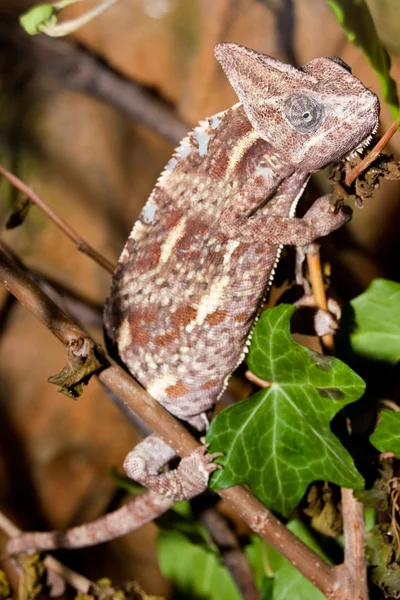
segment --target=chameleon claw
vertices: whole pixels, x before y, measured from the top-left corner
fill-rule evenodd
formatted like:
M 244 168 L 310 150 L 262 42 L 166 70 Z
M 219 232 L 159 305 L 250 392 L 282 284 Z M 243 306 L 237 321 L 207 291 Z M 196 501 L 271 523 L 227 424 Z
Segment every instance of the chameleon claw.
M 208 454 L 207 451 L 207 446 L 201 446 L 194 451 L 188 456 L 182 459 L 175 472 L 175 488 L 170 492 L 175 500 L 189 499 L 200 494 L 207 489 L 209 477 L 213 472 L 222 468 L 222 466 L 214 462 L 214 459 L 221 456 L 221 452 Z
M 220 452 L 210 453 L 206 452 L 211 444 L 205 444 L 204 446 L 200 447 L 193 452 L 188 458 L 194 457 L 195 455 L 200 459 L 199 463 L 199 467 L 205 471 L 210 474 L 216 470 L 222 468 L 222 465 L 213 462 L 215 459 L 224 455 Z

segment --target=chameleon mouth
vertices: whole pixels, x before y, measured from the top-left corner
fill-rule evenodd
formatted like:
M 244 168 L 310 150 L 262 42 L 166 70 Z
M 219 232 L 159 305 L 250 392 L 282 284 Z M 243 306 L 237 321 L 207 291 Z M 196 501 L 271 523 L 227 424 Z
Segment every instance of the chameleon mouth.
M 361 155 L 368 146 L 376 133 L 378 128 L 378 123 L 377 123 L 370 135 L 365 138 L 358 146 L 347 155 L 346 154 L 345 160 L 349 161 L 357 156 L 357 154 Z

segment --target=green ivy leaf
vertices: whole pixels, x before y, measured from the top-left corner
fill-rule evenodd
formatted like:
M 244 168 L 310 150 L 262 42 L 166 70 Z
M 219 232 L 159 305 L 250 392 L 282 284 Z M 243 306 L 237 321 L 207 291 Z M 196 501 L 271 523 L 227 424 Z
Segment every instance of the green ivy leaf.
M 209 550 L 217 551 L 217 547 L 214 543 L 209 533 L 206 528 L 192 513 L 190 502 L 184 501 L 177 503 L 169 510 L 156 519 L 156 524 L 161 530 L 178 532 L 184 534 L 189 541 L 194 544 L 205 545 Z
M 52 4 L 46 3 L 33 7 L 22 15 L 19 20 L 22 27 L 29 35 L 35 35 L 41 32 L 41 27 L 48 25 L 52 21 L 55 16 L 55 10 Z
M 400 412 L 395 412 L 388 410 L 384 410 L 381 414 L 381 421 L 375 430 L 369 438 L 372 444 L 381 452 L 391 452 L 396 455 L 396 457 L 400 458 Z
M 354 315 L 354 325 L 350 335 L 350 341 L 353 352 L 361 356 L 380 361 L 385 361 L 395 365 L 400 359 L 400 313 L 399 309 L 400 297 L 400 284 L 392 281 L 381 279 L 375 279 L 365 292 L 350 302 Z
M 157 539 L 157 545 L 160 568 L 165 577 L 171 580 L 182 595 L 193 600 L 241 600 L 241 596 L 233 581 L 229 572 L 222 564 L 219 555 L 206 546 L 192 543 L 184 534 L 176 531 L 161 530 Z
M 220 451 L 224 455 L 218 460 L 225 468 L 213 474 L 211 481 L 212 487 L 219 489 L 242 483 L 248 484 L 253 492 L 266 506 L 288 516 L 301 499 L 310 483 L 316 480 L 327 480 L 349 488 L 363 488 L 363 479 L 356 469 L 350 455 L 331 431 L 330 422 L 343 407 L 356 400 L 363 394 L 365 387 L 364 381 L 340 360 L 319 354 L 293 342 L 290 333 L 290 318 L 295 308 L 288 305 L 281 305 L 263 313 L 254 331 L 248 361 L 250 370 L 259 377 L 272 383 L 269 387 L 260 391 L 250 398 L 225 409 L 213 421 L 207 435 L 207 442 L 211 444 L 211 452 Z
M 391 64 L 390 57 L 386 49 L 381 44 L 370 12 L 365 0 L 327 0 L 328 4 L 332 9 L 341 27 L 350 41 L 362 50 L 368 61 L 377 74 L 384 98 L 389 107 L 394 118 L 397 119 L 399 115 L 399 101 L 397 93 L 396 83 L 389 74 Z
M 245 551 L 256 577 L 256 582 L 261 591 L 263 600 L 279 600 L 293 598 L 297 600 L 324 600 L 325 596 L 286 559 L 273 548 L 257 536 L 252 536 L 250 545 L 246 546 Z M 301 521 L 294 519 L 288 523 L 287 528 L 310 548 L 319 554 L 324 560 L 329 561 L 307 528 Z

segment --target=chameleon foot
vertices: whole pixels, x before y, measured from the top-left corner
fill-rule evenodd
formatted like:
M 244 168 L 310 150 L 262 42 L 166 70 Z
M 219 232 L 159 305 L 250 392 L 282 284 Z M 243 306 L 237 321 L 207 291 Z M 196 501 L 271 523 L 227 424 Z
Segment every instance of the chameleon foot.
M 213 462 L 215 458 L 221 457 L 222 453 L 216 453 L 208 454 L 206 446 L 199 448 L 187 457 L 182 459 L 177 469 L 167 474 L 175 476 L 170 480 L 171 486 L 166 495 L 172 497 L 176 500 L 190 499 L 204 492 L 207 488 L 210 474 L 216 470 L 223 467 Z
M 159 473 L 160 469 L 170 461 L 175 455 L 174 451 L 158 437 L 153 434 L 144 440 L 133 449 L 125 459 L 124 466 L 127 475 L 144 486 L 162 495 L 177 501 L 189 499 L 203 492 L 207 487 L 210 474 L 221 466 L 212 462 L 222 454 L 218 453 L 207 454 L 207 446 L 199 447 L 188 456 L 182 459 L 176 469 Z

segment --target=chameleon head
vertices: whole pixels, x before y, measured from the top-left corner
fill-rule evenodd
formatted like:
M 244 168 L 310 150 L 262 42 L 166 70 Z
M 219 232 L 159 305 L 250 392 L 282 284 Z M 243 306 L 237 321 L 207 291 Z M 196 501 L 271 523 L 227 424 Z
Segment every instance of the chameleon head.
M 353 151 L 367 144 L 377 129 L 379 120 L 379 101 L 376 95 L 368 89 L 354 76 L 346 63 L 336 58 L 316 58 L 300 69 L 287 65 L 268 56 L 236 44 L 224 43 L 216 46 L 215 54 L 243 106 L 247 116 L 256 132 L 274 148 L 281 161 L 293 166 L 296 170 L 315 171 L 341 159 Z

